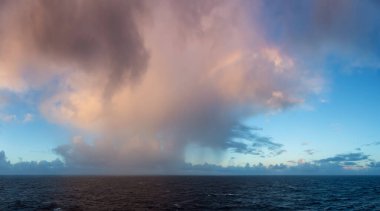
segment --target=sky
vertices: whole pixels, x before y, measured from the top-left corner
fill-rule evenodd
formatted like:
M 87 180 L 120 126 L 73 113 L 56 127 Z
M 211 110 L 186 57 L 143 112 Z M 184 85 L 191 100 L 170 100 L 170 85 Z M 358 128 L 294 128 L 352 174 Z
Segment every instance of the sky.
M 203 0 L 188 1 L 184 0 L 73 1 L 18 1 L 2 0 L 0 4 L 0 174 L 234 174 L 238 175 L 309 174 L 315 175 L 334 174 L 380 174 L 380 94 L 380 14 L 378 1 L 324 0 L 319 1 Z

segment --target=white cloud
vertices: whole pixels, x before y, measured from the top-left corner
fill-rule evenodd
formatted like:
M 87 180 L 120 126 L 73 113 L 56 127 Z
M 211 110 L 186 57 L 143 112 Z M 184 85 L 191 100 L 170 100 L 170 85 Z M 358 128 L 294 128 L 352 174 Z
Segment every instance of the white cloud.
M 9 122 L 13 122 L 17 120 L 17 119 L 16 115 L 12 114 L 0 114 L 0 117 L 1 121 L 9 123 Z
M 28 113 L 24 115 L 23 122 L 25 123 L 33 121 L 33 115 L 29 113 Z

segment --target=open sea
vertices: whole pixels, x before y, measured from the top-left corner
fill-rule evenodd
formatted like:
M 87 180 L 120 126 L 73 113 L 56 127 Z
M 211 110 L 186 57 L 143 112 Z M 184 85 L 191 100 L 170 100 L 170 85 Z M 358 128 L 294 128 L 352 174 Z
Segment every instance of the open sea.
M 65 210 L 210 210 L 214 209 L 235 210 L 380 210 L 380 176 L 374 176 L 103 176 L 0 176 L 0 210 L 54 210 L 58 211 Z

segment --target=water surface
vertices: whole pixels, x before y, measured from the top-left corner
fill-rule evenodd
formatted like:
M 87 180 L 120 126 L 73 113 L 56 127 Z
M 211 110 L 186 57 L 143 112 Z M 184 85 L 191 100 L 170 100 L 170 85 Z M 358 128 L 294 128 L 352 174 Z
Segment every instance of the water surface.
M 189 209 L 197 210 L 218 209 L 245 210 L 360 210 L 380 210 L 380 177 L 374 176 L 125 176 L 121 177 L 81 176 L 1 176 L 0 181 L 0 210 L 144 210 L 148 209 L 157 210 L 168 209 L 172 210 Z

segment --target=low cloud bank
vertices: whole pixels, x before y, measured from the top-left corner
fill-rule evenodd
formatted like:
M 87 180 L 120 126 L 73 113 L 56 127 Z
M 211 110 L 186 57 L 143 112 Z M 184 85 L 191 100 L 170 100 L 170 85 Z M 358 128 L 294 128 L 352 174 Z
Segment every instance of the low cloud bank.
M 133 171 L 122 169 L 115 169 L 100 167 L 91 167 L 87 165 L 81 166 L 75 165 L 75 166 L 65 163 L 58 159 L 53 161 L 38 161 L 20 162 L 12 164 L 7 160 L 4 151 L 0 151 L 0 174 L 5 175 L 92 175 L 141 175 L 145 174 L 154 175 L 237 175 L 365 175 L 380 175 L 380 162 L 373 161 L 368 159 L 360 160 L 367 162 L 363 165 L 354 162 L 346 163 L 348 162 L 333 161 L 329 158 L 310 162 L 295 162 L 291 165 L 287 164 L 279 164 L 266 166 L 262 164 L 247 164 L 243 166 L 223 166 L 207 163 L 195 165 L 188 163 L 183 163 L 172 169 L 162 168 L 157 167 L 150 169 L 136 167 Z
M 42 161 L 36 162 L 38 161 L 21 161 L 14 164 L 10 163 L 7 159 L 4 151 L 0 151 L 0 174 L 6 175 L 9 174 L 7 175 L 17 174 L 15 175 L 24 174 L 31 175 L 35 174 L 39 175 L 40 174 L 61 174 L 65 172 L 66 168 L 65 164 L 61 161 L 62 160 L 57 159 L 53 161 Z

